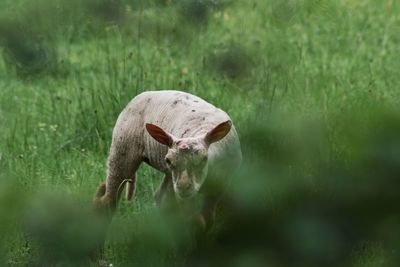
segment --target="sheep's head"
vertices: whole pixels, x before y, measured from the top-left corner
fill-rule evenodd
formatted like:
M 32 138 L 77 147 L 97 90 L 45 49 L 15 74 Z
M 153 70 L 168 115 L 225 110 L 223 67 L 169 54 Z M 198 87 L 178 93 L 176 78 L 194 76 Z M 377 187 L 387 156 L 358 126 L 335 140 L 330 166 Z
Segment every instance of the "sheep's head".
M 169 133 L 168 133 L 161 128 L 153 124 L 146 124 L 146 128 L 148 132 L 155 140 L 164 145 L 168 146 L 168 151 L 165 157 L 165 163 L 172 175 L 173 185 L 175 193 L 178 198 L 189 198 L 199 191 L 206 178 L 208 170 L 208 149 L 211 144 L 220 140 L 228 134 L 231 128 L 231 123 L 229 120 L 218 125 L 213 129 L 207 133 L 196 137 L 178 138 Z

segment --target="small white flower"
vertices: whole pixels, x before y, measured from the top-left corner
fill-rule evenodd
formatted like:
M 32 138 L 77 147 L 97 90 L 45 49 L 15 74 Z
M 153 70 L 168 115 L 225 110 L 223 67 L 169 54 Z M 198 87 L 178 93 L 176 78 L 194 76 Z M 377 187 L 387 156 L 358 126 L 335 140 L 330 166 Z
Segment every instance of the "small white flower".
M 56 125 L 50 125 L 50 130 L 54 132 L 57 131 L 58 125 L 54 124 Z
M 46 126 L 46 123 L 44 123 L 40 122 L 39 124 L 38 122 L 38 126 L 40 131 L 44 131 Z

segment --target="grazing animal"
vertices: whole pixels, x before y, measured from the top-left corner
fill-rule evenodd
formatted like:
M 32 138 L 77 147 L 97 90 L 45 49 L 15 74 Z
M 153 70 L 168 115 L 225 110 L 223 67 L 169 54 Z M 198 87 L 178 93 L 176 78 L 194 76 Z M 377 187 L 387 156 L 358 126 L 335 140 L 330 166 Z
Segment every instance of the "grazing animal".
M 94 203 L 98 209 L 111 212 L 115 211 L 122 186 L 127 183 L 126 195 L 128 199 L 132 198 L 135 187 L 136 178 L 135 173 L 143 161 L 166 175 L 155 193 L 156 202 L 160 203 L 164 196 L 169 190 L 180 203 L 191 200 L 199 191 L 204 195 L 203 205 L 200 216 L 202 225 L 207 228 L 213 224 L 216 204 L 228 182 L 231 174 L 239 166 L 242 159 L 240 145 L 237 133 L 229 117 L 226 113 L 198 97 L 188 93 L 177 91 L 149 91 L 137 95 L 125 108 L 119 116 L 113 131 L 112 143 L 108 159 L 108 173 L 106 181 L 98 188 Z

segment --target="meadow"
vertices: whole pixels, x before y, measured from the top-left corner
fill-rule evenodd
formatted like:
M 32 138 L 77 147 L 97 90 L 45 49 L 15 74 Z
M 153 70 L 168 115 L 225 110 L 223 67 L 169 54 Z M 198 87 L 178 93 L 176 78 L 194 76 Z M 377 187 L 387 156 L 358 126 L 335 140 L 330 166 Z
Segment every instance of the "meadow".
M 198 246 L 186 241 L 181 226 L 173 218 L 160 214 L 154 204 L 153 193 L 161 181 L 162 174 L 144 165 L 139 170 L 136 193 L 133 202 L 121 201 L 107 236 L 106 261 L 114 266 L 318 266 L 384 267 L 400 266 L 400 112 L 399 108 L 400 4 L 392 0 L 292 0 L 288 1 L 272 0 L 116 0 L 56 1 L 1 0 L 0 8 L 0 266 L 90 266 L 85 254 L 99 228 L 89 211 L 96 188 L 106 178 L 106 161 L 113 127 L 120 112 L 133 97 L 143 91 L 168 89 L 181 90 L 200 96 L 229 113 L 239 133 L 244 159 L 241 170 L 235 177 L 219 210 L 217 224 Z

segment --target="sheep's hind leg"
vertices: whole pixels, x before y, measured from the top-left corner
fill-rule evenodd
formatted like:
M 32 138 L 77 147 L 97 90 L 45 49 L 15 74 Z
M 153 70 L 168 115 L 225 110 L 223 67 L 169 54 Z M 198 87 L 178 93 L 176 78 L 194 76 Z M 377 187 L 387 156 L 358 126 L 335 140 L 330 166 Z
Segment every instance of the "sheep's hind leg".
M 130 201 L 132 198 L 135 192 L 136 184 L 136 175 L 134 172 L 131 178 L 127 180 L 126 189 L 126 200 Z
M 125 179 L 128 183 L 127 194 L 131 196 L 133 195 L 136 177 L 135 173 L 141 162 L 140 160 L 131 161 L 124 154 L 117 158 L 114 154 L 110 153 L 110 156 L 108 160 L 108 175 L 106 181 L 101 184 L 97 190 L 94 202 L 95 211 L 100 220 L 104 223 L 102 234 L 98 239 L 96 247 L 91 254 L 91 259 L 100 261 L 98 263 L 101 267 L 101 262 L 104 263 L 104 243 L 107 229 L 113 214 L 116 209 L 121 190 Z
M 132 197 L 136 178 L 135 173 L 141 163 L 141 159 L 137 158 L 132 158 L 132 153 L 120 147 L 114 148 L 111 149 L 108 161 L 108 172 L 106 181 L 98 188 L 94 202 L 97 211 L 101 213 L 108 213 L 110 216 L 115 211 L 122 189 L 123 183 L 128 182 L 127 195 L 128 197 Z

